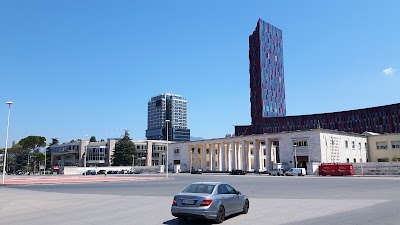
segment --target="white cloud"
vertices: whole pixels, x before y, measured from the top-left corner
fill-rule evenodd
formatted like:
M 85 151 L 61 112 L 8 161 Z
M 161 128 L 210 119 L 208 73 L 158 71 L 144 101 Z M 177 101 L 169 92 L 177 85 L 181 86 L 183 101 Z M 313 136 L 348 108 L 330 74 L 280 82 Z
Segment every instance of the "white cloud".
M 391 75 L 398 69 L 394 69 L 391 67 L 389 67 L 385 69 L 384 68 L 383 73 L 386 75 Z

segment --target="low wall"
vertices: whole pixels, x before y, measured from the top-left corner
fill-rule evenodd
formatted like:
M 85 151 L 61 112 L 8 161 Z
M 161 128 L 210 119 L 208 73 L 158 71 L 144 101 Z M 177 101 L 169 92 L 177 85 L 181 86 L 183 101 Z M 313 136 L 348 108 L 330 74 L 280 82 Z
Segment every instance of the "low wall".
M 362 169 L 361 167 L 361 163 L 353 163 L 353 164 L 355 175 L 362 175 L 360 174 L 367 175 L 400 175 L 400 163 L 396 162 L 369 162 L 365 163 L 362 163 Z
M 144 173 L 155 173 L 160 172 L 160 166 L 133 166 L 135 167 L 129 166 L 114 166 L 112 167 L 86 167 L 86 170 L 96 170 L 97 173 L 100 170 L 104 170 L 108 171 L 113 170 L 113 171 L 130 170 L 136 171 L 136 170 L 140 171 Z M 63 174 L 66 175 L 79 175 L 84 173 L 85 169 L 85 167 L 64 167 Z

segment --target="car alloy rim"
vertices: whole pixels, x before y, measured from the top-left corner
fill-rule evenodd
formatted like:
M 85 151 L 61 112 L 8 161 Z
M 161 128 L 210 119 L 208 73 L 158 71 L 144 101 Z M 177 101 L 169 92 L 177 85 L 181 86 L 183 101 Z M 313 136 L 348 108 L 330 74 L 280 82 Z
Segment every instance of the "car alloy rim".
M 224 209 L 221 207 L 219 211 L 219 219 L 222 220 L 224 219 Z

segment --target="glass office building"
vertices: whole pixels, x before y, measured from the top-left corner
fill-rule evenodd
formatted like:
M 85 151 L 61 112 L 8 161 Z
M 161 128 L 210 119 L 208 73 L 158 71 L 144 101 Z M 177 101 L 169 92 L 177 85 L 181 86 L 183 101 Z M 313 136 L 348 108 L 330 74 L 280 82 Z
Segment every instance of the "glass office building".
M 250 66 L 249 64 L 251 95 L 250 94 L 251 108 L 251 112 L 252 122 L 255 123 L 263 118 L 270 117 L 281 117 L 286 115 L 285 90 L 285 85 L 283 59 L 283 48 L 282 31 L 268 23 L 260 19 L 259 19 L 255 30 L 249 38 L 249 54 Z
M 169 120 L 168 127 L 168 140 L 177 142 L 182 141 L 190 141 L 190 130 L 187 126 L 187 100 L 181 96 L 176 94 L 169 93 L 165 93 L 152 97 L 148 104 L 148 123 L 146 133 L 146 138 L 149 140 L 167 140 L 166 136 L 167 120 Z
M 294 116 L 286 116 L 285 93 L 283 58 L 282 31 L 266 22 L 259 19 L 255 30 L 249 38 L 250 81 L 251 125 L 235 126 L 235 135 L 246 135 L 315 129 L 327 129 L 348 132 L 361 133 L 368 131 L 378 133 L 400 133 L 400 103 L 375 107 L 337 112 Z

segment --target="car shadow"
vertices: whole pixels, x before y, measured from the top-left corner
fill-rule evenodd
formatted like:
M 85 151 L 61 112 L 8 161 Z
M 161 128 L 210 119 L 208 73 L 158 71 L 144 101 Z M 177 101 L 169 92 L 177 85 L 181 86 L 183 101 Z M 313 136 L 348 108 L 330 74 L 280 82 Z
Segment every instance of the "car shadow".
M 163 224 L 170 225 L 187 224 L 204 225 L 209 225 L 216 224 L 211 220 L 195 218 L 188 218 L 188 220 L 183 222 L 176 218 L 163 222 Z M 228 220 L 237 216 L 241 214 L 242 213 L 237 213 L 239 214 L 234 214 L 229 216 L 224 219 L 227 220 Z

